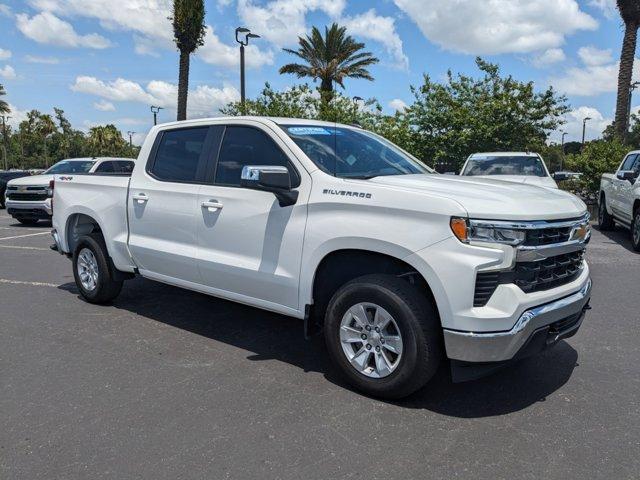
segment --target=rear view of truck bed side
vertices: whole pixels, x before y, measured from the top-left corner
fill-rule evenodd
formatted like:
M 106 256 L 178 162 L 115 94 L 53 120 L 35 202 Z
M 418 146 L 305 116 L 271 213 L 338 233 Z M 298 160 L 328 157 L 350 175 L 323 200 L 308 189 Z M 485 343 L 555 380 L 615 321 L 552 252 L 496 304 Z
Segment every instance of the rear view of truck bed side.
M 96 230 L 95 221 L 103 235 L 115 267 L 122 272 L 133 272 L 134 268 L 127 248 L 128 222 L 126 209 L 130 177 L 126 175 L 62 175 L 55 178 L 53 202 L 54 206 L 53 226 L 63 250 L 69 252 L 73 252 L 77 241 L 81 236 Z

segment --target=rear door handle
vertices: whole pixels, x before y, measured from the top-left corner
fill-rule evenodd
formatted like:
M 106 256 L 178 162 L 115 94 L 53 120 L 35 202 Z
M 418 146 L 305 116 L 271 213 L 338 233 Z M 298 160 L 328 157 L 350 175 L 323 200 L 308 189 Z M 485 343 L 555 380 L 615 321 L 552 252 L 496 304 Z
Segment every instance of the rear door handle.
M 138 193 L 140 194 L 136 194 L 132 195 L 132 199 L 138 203 L 140 204 L 145 203 L 148 201 L 148 197 L 143 193 Z
M 206 201 L 201 204 L 203 208 L 205 208 L 210 212 L 214 212 L 223 208 L 223 204 L 214 200 L 210 200 L 212 201 Z

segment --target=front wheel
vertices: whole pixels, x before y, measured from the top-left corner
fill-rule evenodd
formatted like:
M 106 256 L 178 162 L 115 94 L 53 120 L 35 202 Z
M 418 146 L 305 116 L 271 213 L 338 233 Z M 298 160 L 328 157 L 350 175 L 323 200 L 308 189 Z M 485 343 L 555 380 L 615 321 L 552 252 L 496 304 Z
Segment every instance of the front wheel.
M 634 213 L 634 217 L 633 222 L 631 227 L 632 239 L 632 244 L 635 251 L 640 252 L 640 207 Z
M 441 336 L 438 317 L 434 306 L 417 288 L 405 281 L 391 275 L 368 275 L 356 279 L 346 284 L 337 291 L 331 300 L 326 312 L 324 328 L 325 339 L 331 359 L 347 382 L 365 393 L 382 398 L 394 399 L 404 397 L 423 387 L 435 373 L 441 359 Z
M 73 271 L 76 284 L 82 297 L 90 303 L 101 304 L 109 302 L 117 297 L 121 290 L 123 282 L 114 280 L 109 265 L 109 259 L 107 250 L 101 235 L 95 233 L 81 237 L 75 249 L 73 257 Z
M 601 196 L 598 212 L 598 226 L 601 231 L 605 231 L 610 230 L 614 228 L 614 222 L 613 217 L 607 212 L 605 196 Z

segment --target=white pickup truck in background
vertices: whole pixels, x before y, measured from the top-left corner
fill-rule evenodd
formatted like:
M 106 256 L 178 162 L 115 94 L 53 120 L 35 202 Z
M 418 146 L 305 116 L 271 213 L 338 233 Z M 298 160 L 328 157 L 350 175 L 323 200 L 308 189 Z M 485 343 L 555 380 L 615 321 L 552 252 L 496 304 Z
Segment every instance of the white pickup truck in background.
M 355 127 L 309 120 L 256 117 L 238 117 L 186 121 L 153 127 L 143 146 L 131 176 L 84 174 L 55 176 L 53 203 L 54 248 L 72 258 L 77 287 L 87 302 L 102 303 L 115 299 L 125 280 L 135 275 L 303 319 L 306 335 L 322 329 L 331 360 L 352 385 L 369 394 L 392 399 L 405 396 L 426 384 L 444 357 L 449 357 L 455 381 L 476 377 L 512 360 L 534 354 L 578 331 L 591 295 L 590 271 L 582 255 L 591 233 L 585 204 L 576 197 L 563 191 L 487 179 L 438 175 L 384 138 Z
M 636 251 L 640 251 L 640 180 L 640 151 L 632 151 L 626 155 L 615 174 L 603 174 L 600 187 L 598 224 L 601 230 L 608 230 L 614 227 L 614 223 L 618 223 L 630 229 L 633 247 Z

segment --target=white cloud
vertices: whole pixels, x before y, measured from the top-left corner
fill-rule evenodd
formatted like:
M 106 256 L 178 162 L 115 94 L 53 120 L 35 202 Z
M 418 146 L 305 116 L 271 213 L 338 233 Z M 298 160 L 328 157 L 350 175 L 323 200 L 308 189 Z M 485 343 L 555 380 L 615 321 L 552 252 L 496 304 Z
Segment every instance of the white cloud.
M 544 68 L 562 61 L 566 60 L 566 56 L 564 52 L 561 48 L 552 48 L 544 51 L 533 57 L 532 62 L 533 65 L 538 68 Z
M 71 87 L 73 91 L 97 96 L 107 100 L 122 102 L 133 102 L 159 106 L 168 109 L 175 110 L 177 100 L 177 85 L 162 81 L 153 80 L 144 87 L 138 83 L 125 79 L 119 78 L 111 82 L 105 82 L 94 77 L 86 76 L 79 76 Z M 188 99 L 188 114 L 192 118 L 217 115 L 220 108 L 228 103 L 239 99 L 239 92 L 233 87 L 228 85 L 218 88 L 205 85 L 200 85 L 190 91 Z
M 0 4 L 0 14 L 1 16 L 10 17 L 12 16 L 12 12 L 10 7 L 8 5 L 4 4 Z
M 527 53 L 561 46 L 566 36 L 580 30 L 592 30 L 597 28 L 597 23 L 592 17 L 580 10 L 578 3 L 574 0 L 484 0 L 394 0 L 395 4 L 411 18 L 429 40 L 451 51 L 473 54 Z
M 116 109 L 113 103 L 109 102 L 105 100 L 101 100 L 101 101 L 93 103 L 93 107 L 98 110 L 107 112 L 108 111 L 115 111 Z
M 407 105 L 403 100 L 399 99 L 394 99 L 389 102 L 389 107 L 397 111 L 402 111 L 406 109 Z
M 43 64 L 48 64 L 50 65 L 57 64 L 61 61 L 58 58 L 54 57 L 46 57 L 30 55 L 26 55 L 25 60 L 30 63 Z
M 586 55 L 582 48 L 579 54 L 584 64 L 580 67 L 573 67 L 566 70 L 562 76 L 550 79 L 551 84 L 559 91 L 570 95 L 585 96 L 591 96 L 609 92 L 615 92 L 617 89 L 617 80 L 619 69 L 619 62 L 614 62 L 602 64 L 598 63 L 605 58 L 605 55 L 591 56 Z M 640 80 L 640 60 L 636 58 L 634 63 L 633 80 Z M 598 50 L 601 53 L 607 51 Z M 610 56 L 609 61 L 613 60 Z
M 599 49 L 594 46 L 587 46 L 581 47 L 578 51 L 578 55 L 584 64 L 588 66 L 596 66 L 606 64 L 613 62 L 613 57 L 611 49 Z
M 589 5 L 600 9 L 607 18 L 611 19 L 616 17 L 617 11 L 616 0 L 590 0 Z
M 101 35 L 96 34 L 80 35 L 76 32 L 71 24 L 57 17 L 49 12 L 42 12 L 30 18 L 27 14 L 18 14 L 16 17 L 17 27 L 25 36 L 39 43 L 63 47 L 83 47 L 95 49 L 103 49 L 111 46 L 110 41 Z
M 27 111 L 20 109 L 14 105 L 9 103 L 10 112 L 9 115 L 10 117 L 7 123 L 10 127 L 14 129 L 18 128 L 19 124 L 23 121 L 27 119 Z
M 298 36 L 304 36 L 308 29 L 306 23 L 306 14 L 312 11 L 321 11 L 325 13 L 331 18 L 336 19 L 342 14 L 346 5 L 346 0 L 274 0 L 262 6 L 255 5 L 252 0 L 238 0 L 238 14 L 241 20 L 255 32 L 278 47 L 296 45 Z
M 0 60 L 5 60 L 11 58 L 12 54 L 13 53 L 9 50 L 4 49 L 0 48 Z
M 565 117 L 566 123 L 560 128 L 567 133 L 566 141 L 581 141 L 582 135 L 583 119 L 590 116 L 590 120 L 586 121 L 585 140 L 592 140 L 601 137 L 604 130 L 608 125 L 612 123 L 612 118 L 607 118 L 599 111 L 593 107 L 581 106 L 567 113 Z
M 229 67 L 239 67 L 239 53 L 238 48 L 224 44 L 215 33 L 212 27 L 207 26 L 205 40 L 205 44 L 196 51 L 196 55 L 207 63 L 220 66 Z M 245 60 L 247 68 L 258 67 L 265 65 L 271 65 L 274 61 L 274 55 L 272 51 L 262 51 L 256 46 L 251 44 L 246 47 L 245 56 Z
M 0 68 L 0 78 L 2 78 L 7 80 L 11 80 L 16 78 L 17 76 L 15 70 L 12 66 L 6 64 L 4 68 Z
M 341 24 L 346 26 L 348 33 L 357 37 L 367 38 L 382 43 L 389 54 L 394 60 L 397 66 L 405 69 L 408 68 L 408 59 L 403 50 L 403 44 L 395 28 L 395 20 L 391 17 L 378 16 L 373 8 L 364 13 L 351 17 L 346 17 L 341 20 Z

